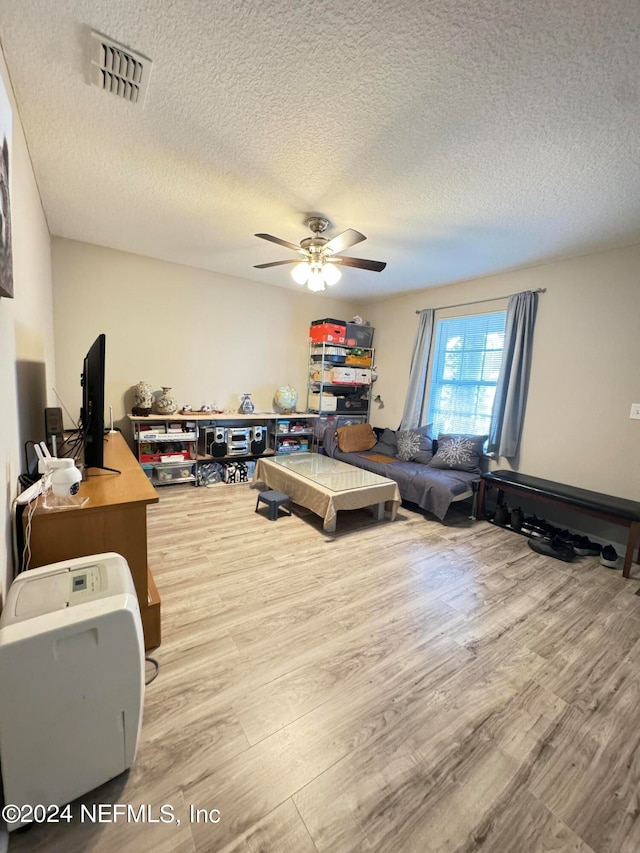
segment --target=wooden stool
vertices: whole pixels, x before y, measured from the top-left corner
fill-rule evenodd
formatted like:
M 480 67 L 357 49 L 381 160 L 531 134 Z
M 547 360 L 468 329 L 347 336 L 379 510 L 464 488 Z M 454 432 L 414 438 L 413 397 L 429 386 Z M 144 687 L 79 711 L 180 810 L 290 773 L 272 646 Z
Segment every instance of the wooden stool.
M 260 502 L 264 502 L 269 508 L 269 520 L 273 521 L 277 520 L 279 506 L 285 510 L 287 515 L 291 516 L 290 497 L 283 493 L 273 490 L 269 490 L 260 493 L 257 499 L 255 512 L 257 512 Z

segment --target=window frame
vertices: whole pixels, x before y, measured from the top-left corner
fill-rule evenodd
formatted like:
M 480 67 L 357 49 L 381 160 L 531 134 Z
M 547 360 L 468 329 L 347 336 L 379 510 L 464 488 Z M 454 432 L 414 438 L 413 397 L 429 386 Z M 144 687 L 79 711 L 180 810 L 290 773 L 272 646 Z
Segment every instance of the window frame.
M 506 318 L 509 299 L 495 300 L 496 305 L 488 311 L 486 305 L 479 310 L 479 306 L 448 309 L 438 313 L 435 319 L 430 349 L 427 376 L 425 384 L 425 414 L 422 422 L 434 425 L 434 434 L 443 433 L 461 433 L 466 431 L 459 429 L 440 429 L 434 419 L 431 409 L 432 399 L 432 393 L 434 385 L 434 372 L 436 368 L 437 356 L 438 333 L 441 323 L 452 320 L 461 321 L 472 318 L 502 314 L 506 323 Z M 481 435 L 488 434 L 491 417 L 489 413 L 489 423 L 486 430 L 479 433 L 467 431 L 467 434 Z M 490 387 L 497 387 L 497 378 L 495 385 L 491 383 Z M 481 383 L 476 383 L 477 388 Z

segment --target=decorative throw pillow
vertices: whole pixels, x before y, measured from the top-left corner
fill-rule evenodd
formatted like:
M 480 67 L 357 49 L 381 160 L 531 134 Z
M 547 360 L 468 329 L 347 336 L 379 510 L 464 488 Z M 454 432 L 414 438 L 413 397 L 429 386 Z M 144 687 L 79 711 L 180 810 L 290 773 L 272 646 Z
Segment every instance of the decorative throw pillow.
M 371 450 L 377 442 L 377 438 L 370 424 L 365 423 L 341 427 L 336 430 L 337 443 L 340 450 L 344 452 L 357 452 Z
M 423 464 L 429 463 L 433 455 L 431 431 L 432 425 L 431 424 L 419 428 L 397 432 L 397 451 L 396 456 L 404 461 L 412 461 Z
M 373 449 L 377 453 L 393 457 L 397 455 L 397 443 L 396 434 L 392 429 L 385 428 L 382 433 L 377 443 Z
M 471 472 L 480 472 L 480 460 L 488 435 L 481 436 L 462 434 L 441 434 L 438 438 L 438 447 L 437 451 L 429 463 L 430 467 Z

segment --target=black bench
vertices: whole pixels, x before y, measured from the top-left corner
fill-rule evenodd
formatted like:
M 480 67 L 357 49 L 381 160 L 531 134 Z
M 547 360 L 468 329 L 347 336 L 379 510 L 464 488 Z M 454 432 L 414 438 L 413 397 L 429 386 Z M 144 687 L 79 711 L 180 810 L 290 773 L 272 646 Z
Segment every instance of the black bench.
M 507 492 L 530 496 L 534 499 L 560 506 L 571 507 L 587 515 L 628 528 L 627 544 L 623 569 L 623 576 L 628 579 L 634 552 L 638 549 L 635 562 L 640 562 L 640 503 L 539 478 L 508 470 L 496 470 L 482 475 L 478 497 L 477 519 L 486 517 L 485 508 L 485 496 L 487 489 L 498 488 L 498 504 L 502 501 L 503 493 Z

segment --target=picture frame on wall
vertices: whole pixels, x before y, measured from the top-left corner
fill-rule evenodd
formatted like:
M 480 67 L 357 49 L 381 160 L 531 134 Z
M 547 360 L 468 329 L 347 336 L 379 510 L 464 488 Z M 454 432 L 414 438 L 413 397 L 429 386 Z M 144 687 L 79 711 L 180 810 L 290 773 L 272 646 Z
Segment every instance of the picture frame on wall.
M 0 297 L 14 298 L 14 290 L 12 252 L 12 238 L 10 188 L 10 166 L 12 130 L 12 114 L 10 101 L 2 79 L 0 77 Z

